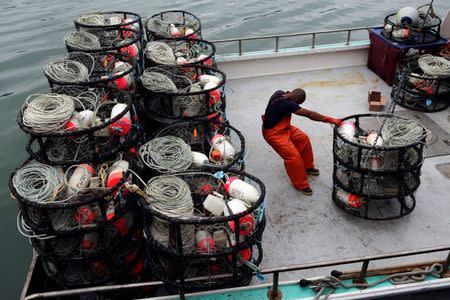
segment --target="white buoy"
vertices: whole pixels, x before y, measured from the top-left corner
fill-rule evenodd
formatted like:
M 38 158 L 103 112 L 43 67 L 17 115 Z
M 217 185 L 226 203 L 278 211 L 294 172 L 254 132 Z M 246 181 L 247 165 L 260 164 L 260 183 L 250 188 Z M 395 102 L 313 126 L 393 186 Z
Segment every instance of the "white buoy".
M 112 188 L 116 186 L 118 182 L 119 182 L 123 179 L 124 173 L 125 172 L 127 172 L 129 167 L 129 163 L 124 160 L 120 160 L 116 162 L 109 168 L 108 173 L 107 184 L 107 188 Z
M 123 136 L 128 134 L 130 130 L 132 125 L 130 112 L 128 110 L 121 118 L 109 125 L 110 128 L 112 133 L 119 136 Z M 112 108 L 111 113 L 111 119 L 115 118 L 117 116 L 124 111 L 127 107 L 127 105 L 123 103 L 118 103 Z
M 67 192 L 69 196 L 73 195 L 73 194 L 78 192 L 87 187 L 89 186 L 90 180 L 94 174 L 94 170 L 92 166 L 88 164 L 79 164 L 75 169 L 67 183 Z
M 181 56 L 176 59 L 177 64 L 186 64 L 190 62 L 185 58 L 186 57 Z
M 208 157 L 204 154 L 200 152 L 192 151 L 191 150 L 192 156 L 192 165 L 195 167 L 201 167 L 205 165 L 205 163 L 209 162 Z
M 191 28 L 187 28 L 185 31 L 185 36 L 189 36 L 195 33 L 195 31 Z
M 234 158 L 236 154 L 236 151 L 232 144 L 230 143 L 228 138 L 220 134 L 216 134 L 211 140 L 212 145 L 212 149 L 215 150 L 219 151 L 221 161 L 226 161 L 230 160 Z
M 347 121 L 343 121 L 339 127 L 339 132 L 342 136 L 344 138 L 349 141 L 354 141 L 354 137 L 356 132 L 356 127 L 354 123 L 355 122 Z
M 90 128 L 92 126 L 93 122 L 93 115 L 94 115 L 93 111 L 89 110 L 85 110 L 80 112 L 75 112 L 66 124 L 65 128 L 68 130 L 73 131 Z
M 247 205 L 242 201 L 238 199 L 232 199 L 231 201 L 227 202 L 223 212 L 225 217 L 226 216 L 242 213 L 247 210 Z M 251 213 L 242 217 L 238 220 L 240 232 L 240 235 L 250 235 L 253 231 L 255 227 L 255 219 Z M 235 221 L 233 220 L 228 222 L 230 229 L 235 233 Z
M 208 195 L 203 203 L 204 208 L 212 214 L 216 216 L 220 216 L 224 211 L 225 207 L 226 207 L 225 202 L 223 195 L 219 194 L 216 192 L 213 193 Z
M 124 76 L 122 76 L 118 78 L 113 81 L 113 86 L 119 90 L 127 90 L 134 86 L 134 77 L 133 72 L 130 73 Z M 113 72 L 113 76 L 119 76 L 133 67 L 130 64 L 125 62 L 120 61 L 115 63 Z
M 170 36 L 173 37 L 181 37 L 182 35 L 180 31 L 174 24 L 170 24 Z
M 399 10 L 396 15 L 396 22 L 398 25 L 405 24 L 412 25 L 416 25 L 419 18 L 419 14 L 416 8 L 410 7 L 404 7 Z
M 378 136 L 378 139 L 376 139 L 378 134 L 377 132 L 373 132 L 369 134 L 366 139 L 367 142 L 370 146 L 381 147 L 383 146 L 384 142 L 381 136 Z M 376 141 L 376 146 L 375 143 L 375 139 Z
M 230 177 L 226 182 L 224 187 L 226 192 L 232 197 L 235 198 L 253 203 L 257 202 L 260 196 L 260 194 L 256 188 L 252 185 L 242 180 L 237 177 Z
M 220 84 L 221 80 L 218 76 L 204 74 L 199 76 L 199 81 L 203 84 L 207 84 L 208 82 L 212 82 L 218 85 Z

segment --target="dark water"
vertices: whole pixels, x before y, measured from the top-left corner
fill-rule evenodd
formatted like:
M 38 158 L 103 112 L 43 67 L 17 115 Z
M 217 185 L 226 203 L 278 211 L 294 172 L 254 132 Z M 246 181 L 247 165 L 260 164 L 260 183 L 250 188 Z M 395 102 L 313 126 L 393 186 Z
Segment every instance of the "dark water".
M 3 239 L 0 245 L 0 275 L 1 299 L 17 299 L 20 293 L 31 257 L 31 248 L 27 240 L 18 234 L 16 227 L 17 203 L 10 199 L 7 184 L 10 172 L 26 157 L 25 149 L 26 137 L 16 126 L 16 115 L 28 94 L 48 87 L 41 68 L 51 56 L 65 52 L 63 36 L 73 30 L 72 17 L 89 11 L 124 10 L 139 13 L 143 16 L 148 16 L 163 10 L 178 9 L 190 11 L 202 19 L 204 37 L 211 40 L 226 38 L 340 28 L 375 25 L 381 24 L 384 16 L 400 7 L 409 5 L 418 6 L 424 3 L 415 1 L 389 1 L 333 0 L 319 1 L 315 0 L 295 1 L 264 0 L 258 1 L 229 0 L 225 1 L 198 0 L 194 1 L 181 0 L 169 1 L 154 0 L 140 1 L 97 0 L 67 1 L 44 0 L 10 1 L 0 0 L 0 132 L 1 140 L 0 163 L 0 180 L 3 184 L 0 189 L 0 235 Z M 435 10 L 442 17 L 448 7 L 447 0 L 435 1 Z M 264 47 L 269 45 L 257 45 Z

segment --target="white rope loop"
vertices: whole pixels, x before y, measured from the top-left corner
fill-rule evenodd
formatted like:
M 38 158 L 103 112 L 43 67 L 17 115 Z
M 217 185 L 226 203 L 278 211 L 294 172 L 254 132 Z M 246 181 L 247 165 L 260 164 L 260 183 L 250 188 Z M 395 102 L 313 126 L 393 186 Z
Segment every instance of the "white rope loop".
M 101 49 L 101 46 L 99 38 L 95 35 L 86 31 L 77 31 L 68 34 L 64 37 L 64 41 L 66 45 L 73 49 L 92 50 Z
M 446 78 L 450 77 L 450 60 L 442 57 L 435 56 L 428 54 L 424 54 L 419 57 L 418 62 L 419 66 L 425 74 L 431 77 L 440 78 Z
M 176 59 L 172 49 L 169 45 L 163 42 L 155 41 L 151 42 L 149 42 L 146 46 L 144 51 L 146 58 L 156 63 L 161 64 L 174 64 L 176 63 Z

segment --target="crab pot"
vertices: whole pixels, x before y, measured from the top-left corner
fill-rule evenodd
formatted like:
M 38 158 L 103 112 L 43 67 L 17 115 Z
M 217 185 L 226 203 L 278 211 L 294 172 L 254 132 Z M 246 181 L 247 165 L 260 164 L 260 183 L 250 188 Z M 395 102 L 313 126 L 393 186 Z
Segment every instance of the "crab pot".
M 240 131 L 228 124 L 216 124 L 211 126 L 209 122 L 202 121 L 182 122 L 168 125 L 164 128 L 157 131 L 152 137 L 152 139 L 168 136 L 174 136 L 183 140 L 197 155 L 204 154 L 207 160 L 202 162 L 200 159 L 193 159 L 191 166 L 187 169 L 190 171 L 213 167 L 216 168 L 226 170 L 230 169 L 243 171 L 245 167 L 244 158 L 245 160 L 245 140 Z M 147 177 L 161 174 L 158 170 L 146 167 L 146 172 Z
M 44 132 L 39 132 L 25 125 L 23 121 L 23 111 L 27 110 L 27 105 L 19 112 L 17 120 L 20 128 L 31 136 L 27 146 L 27 150 L 31 157 L 40 162 L 52 165 L 68 165 L 86 162 L 96 163 L 110 160 L 115 158 L 122 152 L 126 152 L 134 147 L 141 136 L 142 132 L 136 124 L 136 117 L 132 103 L 121 104 L 119 111 L 113 110 L 118 104 L 114 102 L 104 102 L 94 107 L 95 122 L 90 123 L 92 127 L 83 127 L 81 124 L 78 128 L 75 122 L 68 122 L 65 128 L 58 131 Z M 78 110 L 82 110 L 81 106 Z
M 332 199 L 339 207 L 351 214 L 362 218 L 376 220 L 388 220 L 402 217 L 412 212 L 415 207 L 415 199 L 414 194 L 420 184 L 420 172 L 423 160 L 423 151 L 426 135 L 426 129 L 422 127 L 423 135 L 419 141 L 409 143 L 399 146 L 382 145 L 382 134 L 377 142 L 377 146 L 362 141 L 368 141 L 380 127 L 381 118 L 387 116 L 382 114 L 361 114 L 347 117 L 343 120 L 355 122 L 355 133 L 352 139 L 342 130 L 335 127 L 334 131 L 333 152 L 334 163 L 333 174 L 333 192 Z M 402 119 L 388 114 L 388 118 Z
M 137 91 L 136 86 L 136 76 L 138 72 L 136 61 L 129 56 L 115 51 L 108 51 L 99 53 L 72 52 L 62 55 L 56 56 L 49 60 L 44 69 L 44 73 L 48 81 L 51 88 L 70 85 L 77 85 L 92 88 L 103 89 L 105 93 L 100 96 L 102 100 L 116 101 L 124 103 L 134 101 L 135 95 Z
M 450 76 L 446 78 L 433 78 L 424 74 L 418 63 L 418 56 L 414 56 L 406 59 L 398 64 L 392 90 L 391 95 L 395 102 L 401 106 L 413 110 L 427 112 L 435 112 L 447 109 L 450 105 Z
M 85 287 L 110 283 L 119 281 L 123 283 L 132 282 L 135 277 L 143 272 L 146 263 L 145 252 L 139 240 L 133 239 L 121 248 L 110 249 L 109 253 L 101 257 L 97 257 L 73 259 L 66 259 L 44 255 L 41 255 L 42 264 L 47 276 L 54 280 L 63 287 L 68 288 Z
M 164 11 L 150 17 L 145 23 L 147 37 L 147 41 L 151 41 L 165 39 L 178 39 L 183 38 L 200 39 L 202 38 L 201 27 L 201 22 L 199 18 L 189 12 L 178 10 L 173 10 L 171 11 Z M 175 29 L 171 28 L 175 27 Z
M 216 68 L 215 55 L 216 49 L 214 44 L 205 40 L 184 38 L 179 40 L 175 39 L 158 40 L 157 43 L 160 42 L 167 44 L 173 52 L 173 60 L 162 60 L 159 58 L 160 52 L 159 52 L 147 47 L 153 42 L 148 43 L 144 52 L 145 61 L 146 67 L 151 67 L 168 64 L 168 65 L 183 64 L 196 64 Z
M 433 7 L 427 4 L 417 8 L 419 14 L 418 19 L 416 24 L 398 24 L 396 20 L 397 13 L 393 13 L 386 16 L 384 20 L 384 30 L 382 31 L 382 35 L 387 38 L 398 43 L 407 44 L 421 44 L 434 42 L 440 39 L 440 28 L 442 21 L 434 12 Z
M 190 189 L 194 211 L 193 215 L 176 217 L 167 215 L 155 209 L 147 199 L 140 198 L 140 205 L 144 211 L 144 229 L 148 251 L 153 260 L 155 276 L 162 280 L 169 286 L 175 289 L 197 290 L 241 285 L 248 282 L 251 278 L 253 270 L 249 268 L 250 263 L 258 265 L 262 258 L 262 252 L 254 249 L 261 243 L 262 236 L 265 226 L 264 202 L 265 192 L 265 187 L 259 179 L 249 174 L 238 171 L 227 172 L 228 180 L 220 172 L 216 174 L 214 169 L 199 172 L 175 173 L 170 176 L 176 176 L 184 181 Z M 244 193 L 239 196 L 247 200 L 231 199 L 230 194 L 237 192 L 227 183 L 232 182 L 239 184 L 238 178 L 255 189 L 255 194 Z M 230 280 L 218 281 L 213 278 L 221 274 L 231 274 Z M 211 200 L 213 192 L 223 195 L 225 200 Z M 207 276 L 202 279 L 195 279 L 199 276 Z
M 224 73 L 216 69 L 203 66 L 191 65 L 163 65 L 156 67 L 147 68 L 141 77 L 141 81 L 143 86 L 143 103 L 145 110 L 151 114 L 159 117 L 173 119 L 192 119 L 202 117 L 206 117 L 217 113 L 222 114 L 225 110 L 225 86 L 226 77 Z M 171 90 L 167 89 L 161 92 L 161 87 L 157 86 L 150 86 L 144 82 L 149 74 L 153 76 L 160 76 L 155 73 L 165 76 L 165 80 L 171 85 Z M 200 78 L 208 78 L 201 75 L 209 75 L 214 76 L 218 80 L 217 84 L 200 82 Z

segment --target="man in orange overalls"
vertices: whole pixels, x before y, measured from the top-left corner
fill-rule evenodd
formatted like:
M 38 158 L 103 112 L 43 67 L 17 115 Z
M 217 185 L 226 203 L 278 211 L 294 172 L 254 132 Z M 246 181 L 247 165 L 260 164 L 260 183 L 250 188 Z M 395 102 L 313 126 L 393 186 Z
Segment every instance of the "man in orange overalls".
M 271 96 L 263 116 L 263 127 L 262 131 L 264 138 L 283 159 L 287 173 L 294 187 L 306 195 L 313 195 L 307 179 L 307 175 L 318 176 L 320 171 L 314 167 L 314 161 L 312 147 L 308 136 L 304 132 L 290 124 L 291 116 L 292 112 L 297 115 L 304 116 L 312 120 L 339 125 L 342 121 L 339 119 L 331 118 L 309 110 L 299 107 L 306 99 L 305 91 L 301 89 L 296 89 L 290 92 L 277 91 Z

